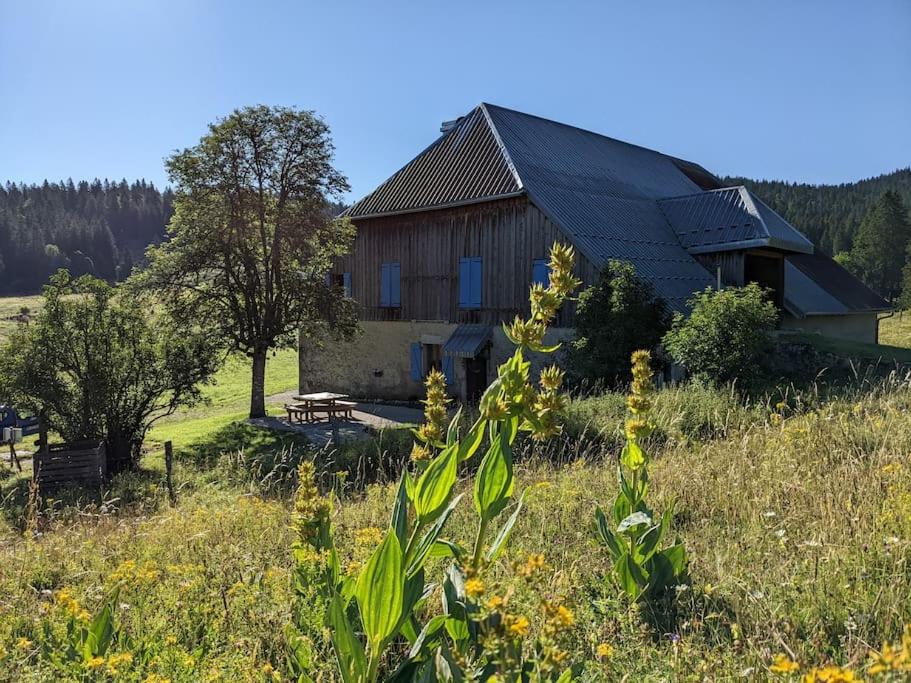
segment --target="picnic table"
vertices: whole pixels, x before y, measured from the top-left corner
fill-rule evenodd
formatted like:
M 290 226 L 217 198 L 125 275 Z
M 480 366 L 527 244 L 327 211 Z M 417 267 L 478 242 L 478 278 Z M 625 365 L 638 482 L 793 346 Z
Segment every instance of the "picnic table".
M 310 422 L 318 420 L 320 415 L 325 414 L 329 420 L 340 415 L 347 419 L 351 419 L 353 409 L 356 404 L 345 400 L 349 397 L 344 394 L 329 392 L 317 392 L 292 396 L 297 403 L 287 404 L 285 408 L 288 414 L 288 420 L 293 423 L 296 418 L 299 423 L 305 421 Z

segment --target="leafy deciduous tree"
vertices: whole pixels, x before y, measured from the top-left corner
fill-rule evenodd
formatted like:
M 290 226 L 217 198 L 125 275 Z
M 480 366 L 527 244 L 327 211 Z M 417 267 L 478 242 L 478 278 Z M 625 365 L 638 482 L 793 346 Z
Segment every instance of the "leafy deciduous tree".
M 356 329 L 353 302 L 345 298 L 343 288 L 330 286 L 326 277 L 333 259 L 347 252 L 354 237 L 354 226 L 346 219 L 331 219 L 327 200 L 348 189 L 346 179 L 331 165 L 333 149 L 327 125 L 311 112 L 278 107 L 257 106 L 239 109 L 214 124 L 196 146 L 176 153 L 166 162 L 175 189 L 174 214 L 168 228 L 170 239 L 148 251 L 150 266 L 137 280 L 157 290 L 174 313 L 195 318 L 253 360 L 250 417 L 265 416 L 264 381 L 267 352 L 276 347 L 293 345 L 297 333 L 320 338 L 328 331 L 347 337 Z

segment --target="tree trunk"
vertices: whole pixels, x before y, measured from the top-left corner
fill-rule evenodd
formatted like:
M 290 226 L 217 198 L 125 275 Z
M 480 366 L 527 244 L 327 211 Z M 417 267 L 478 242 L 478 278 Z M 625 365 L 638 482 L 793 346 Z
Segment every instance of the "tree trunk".
M 252 358 L 252 385 L 250 411 L 250 418 L 254 418 L 265 417 L 265 388 L 264 384 L 265 378 L 266 354 L 266 350 L 254 350 Z

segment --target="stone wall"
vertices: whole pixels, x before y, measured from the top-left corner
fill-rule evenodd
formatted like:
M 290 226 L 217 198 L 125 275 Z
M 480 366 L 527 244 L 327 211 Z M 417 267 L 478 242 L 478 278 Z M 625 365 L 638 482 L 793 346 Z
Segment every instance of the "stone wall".
M 424 393 L 422 383 L 411 379 L 411 343 L 444 344 L 458 325 L 442 322 L 393 321 L 361 321 L 361 334 L 351 342 L 327 342 L 321 348 L 302 339 L 299 357 L 299 385 L 301 392 L 333 391 L 361 398 L 413 401 L 422 398 Z M 493 326 L 491 344 L 485 352 L 488 356 L 487 370 L 488 382 L 495 378 L 497 366 L 511 356 L 515 350 L 500 326 Z M 456 358 L 454 363 L 455 381 L 449 390 L 452 395 L 464 400 L 466 389 L 466 373 L 464 360 Z M 574 330 L 568 328 L 555 328 L 548 331 L 545 341 L 549 345 L 571 338 Z M 533 373 L 537 374 L 544 365 L 556 360 L 556 354 L 529 354 Z

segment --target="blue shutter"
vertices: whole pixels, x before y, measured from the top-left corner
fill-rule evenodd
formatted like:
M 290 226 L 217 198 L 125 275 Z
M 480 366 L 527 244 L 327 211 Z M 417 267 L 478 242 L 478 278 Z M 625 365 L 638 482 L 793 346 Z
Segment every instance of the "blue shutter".
M 400 275 L 400 265 L 398 262 L 390 263 L 390 306 L 395 307 L 401 307 Z
M 331 287 L 331 272 L 327 272 L 325 275 L 325 283 L 327 287 Z
M 442 371 L 445 376 L 447 385 L 454 385 L 455 380 L 454 357 L 444 354 L 442 362 Z
M 482 300 L 482 265 L 481 258 L 473 258 L 471 261 L 471 287 L 470 306 L 473 308 L 480 308 Z
M 541 284 L 545 287 L 549 287 L 549 279 L 550 271 L 549 262 L 543 259 L 533 260 L 532 280 L 532 284 Z
M 412 343 L 410 347 L 411 375 L 411 379 L 417 381 L 421 381 L 424 375 L 423 370 L 423 351 L 421 343 Z
M 381 307 L 388 307 L 390 304 L 390 292 L 389 271 L 388 264 L 384 263 L 381 266 L 381 281 L 380 304 Z
M 460 258 L 459 265 L 459 307 L 467 308 L 470 307 L 470 290 L 471 268 L 471 259 L 465 258 Z
M 344 286 L 345 296 L 350 298 L 352 294 L 351 281 L 351 273 L 346 271 L 343 275 L 343 282 Z

